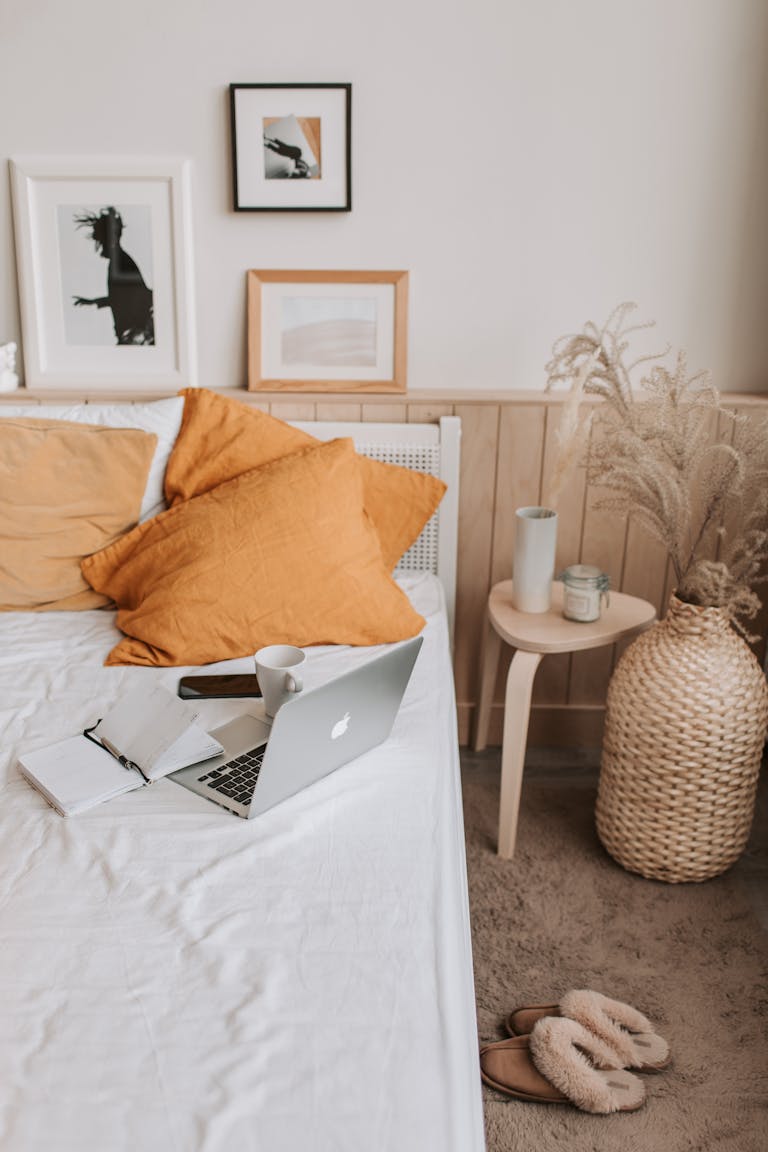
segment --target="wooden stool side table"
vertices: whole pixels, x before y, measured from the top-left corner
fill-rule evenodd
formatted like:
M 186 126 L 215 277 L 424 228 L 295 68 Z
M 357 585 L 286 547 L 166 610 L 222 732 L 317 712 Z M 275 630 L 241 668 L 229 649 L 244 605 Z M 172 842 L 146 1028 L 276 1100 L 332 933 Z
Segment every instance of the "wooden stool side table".
M 501 794 L 499 814 L 498 855 L 509 860 L 514 852 L 532 692 L 535 673 L 544 655 L 551 653 L 573 652 L 607 645 L 640 633 L 650 626 L 656 618 L 655 608 L 649 602 L 623 593 L 610 592 L 610 603 L 599 620 L 585 623 L 568 620 L 562 614 L 563 587 L 560 582 L 553 582 L 551 607 L 547 613 L 522 613 L 513 607 L 513 581 L 507 580 L 496 584 L 489 593 L 486 629 L 484 633 L 481 662 L 481 681 L 475 728 L 474 749 L 481 752 L 486 746 L 491 706 L 503 641 L 515 649 L 506 682 L 502 746 Z

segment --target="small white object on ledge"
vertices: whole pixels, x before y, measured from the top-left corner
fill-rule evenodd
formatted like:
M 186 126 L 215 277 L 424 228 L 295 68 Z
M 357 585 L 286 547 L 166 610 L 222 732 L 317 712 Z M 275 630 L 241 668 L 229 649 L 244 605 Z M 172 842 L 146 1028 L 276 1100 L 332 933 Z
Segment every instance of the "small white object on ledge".
M 13 342 L 4 345 L 0 345 L 0 392 L 9 392 L 15 390 L 19 384 L 19 378 L 15 371 L 17 345 Z

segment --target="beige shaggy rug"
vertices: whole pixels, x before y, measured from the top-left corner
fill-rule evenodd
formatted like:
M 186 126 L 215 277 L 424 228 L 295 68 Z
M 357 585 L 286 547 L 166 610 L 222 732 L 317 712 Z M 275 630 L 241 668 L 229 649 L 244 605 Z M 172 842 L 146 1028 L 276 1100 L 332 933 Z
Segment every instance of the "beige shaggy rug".
M 499 785 L 498 756 L 464 756 L 463 785 L 479 1036 L 483 1042 L 504 1038 L 503 1017 L 516 1006 L 552 1002 L 570 988 L 591 988 L 630 1003 L 648 1016 L 671 1045 L 673 1065 L 662 1073 L 642 1074 L 647 1090 L 647 1103 L 636 1113 L 599 1117 L 565 1106 L 521 1103 L 483 1086 L 488 1152 L 751 1152 L 768 1150 L 768 937 L 754 897 L 756 885 L 768 879 L 764 790 L 747 856 L 723 876 L 701 884 L 669 885 L 632 875 L 613 862 L 602 849 L 593 827 L 596 773 L 584 767 L 551 772 L 535 766 L 525 780 L 516 854 L 512 861 L 501 861 L 495 854 Z

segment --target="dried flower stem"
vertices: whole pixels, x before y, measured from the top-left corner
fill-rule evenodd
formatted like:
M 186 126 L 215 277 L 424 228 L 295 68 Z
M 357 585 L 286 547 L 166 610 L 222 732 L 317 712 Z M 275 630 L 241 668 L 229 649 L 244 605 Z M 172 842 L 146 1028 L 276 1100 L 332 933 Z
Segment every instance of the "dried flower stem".
M 569 388 L 557 437 L 559 452 L 553 475 L 553 490 L 557 496 L 566 474 L 577 458 L 585 456 L 587 481 L 609 492 L 596 506 L 633 514 L 667 549 L 676 578 L 678 596 L 695 604 L 720 606 L 742 634 L 747 635 L 738 617 L 753 618 L 761 605 L 753 587 L 768 579 L 768 420 L 755 429 L 724 407 L 706 372 L 689 376 L 685 354 L 679 351 L 672 369 L 660 363 L 670 350 L 626 361 L 632 334 L 654 325 L 628 323 L 636 305 L 627 302 L 616 307 L 602 329 L 589 321 L 580 333 L 558 339 L 547 367 L 549 389 L 566 383 Z M 587 394 L 603 399 L 591 417 L 580 415 L 580 404 Z M 721 539 L 721 558 L 715 562 L 704 554 L 714 531 Z M 632 377 L 642 365 L 651 366 L 640 382 L 641 396 L 633 392 Z M 581 449 L 591 421 L 600 435 L 591 437 L 585 452 Z M 734 434 L 712 439 L 718 424 Z

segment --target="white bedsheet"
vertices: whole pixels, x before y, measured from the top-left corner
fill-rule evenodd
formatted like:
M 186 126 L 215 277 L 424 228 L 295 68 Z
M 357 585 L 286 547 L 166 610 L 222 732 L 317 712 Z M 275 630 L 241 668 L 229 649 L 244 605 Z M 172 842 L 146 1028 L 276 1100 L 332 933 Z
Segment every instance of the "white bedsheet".
M 425 574 L 400 581 L 428 621 L 423 646 L 390 741 L 252 822 L 236 818 L 166 780 L 75 817 L 64 820 L 19 776 L 14 755 L 93 724 L 126 683 L 154 676 L 175 690 L 180 669 L 103 668 L 102 660 L 117 638 L 112 612 L 0 614 L 0 1147 L 6 1152 L 462 1152 L 483 1149 L 483 1137 L 453 694 L 446 625 L 438 582 Z M 372 649 L 310 648 L 308 687 L 370 656 Z M 247 700 L 200 703 L 202 722 L 209 728 L 249 708 Z M 213 667 L 248 671 L 246 661 Z

